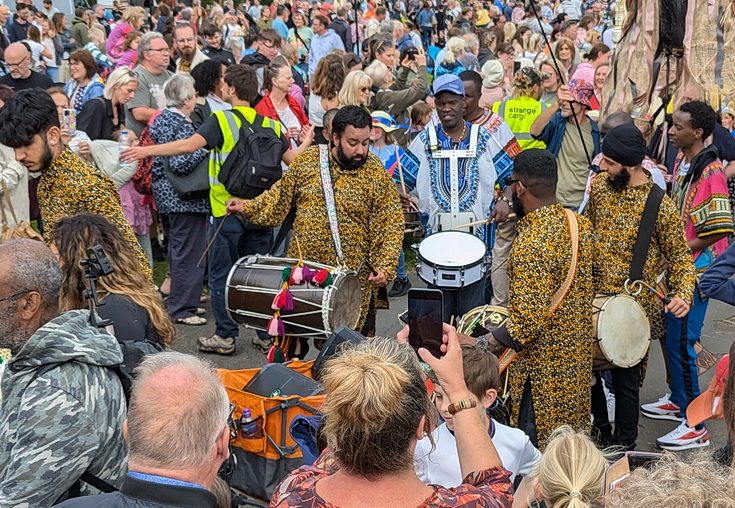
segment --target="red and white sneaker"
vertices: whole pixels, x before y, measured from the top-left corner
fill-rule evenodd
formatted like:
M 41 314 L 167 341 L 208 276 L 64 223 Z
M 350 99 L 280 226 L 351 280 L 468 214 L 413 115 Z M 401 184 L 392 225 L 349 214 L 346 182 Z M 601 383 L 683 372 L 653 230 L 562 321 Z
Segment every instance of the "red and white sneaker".
M 643 415 L 649 418 L 670 420 L 680 422 L 682 421 L 680 410 L 679 406 L 670 401 L 668 392 L 655 403 L 643 404 L 641 407 L 641 411 Z
M 656 440 L 656 445 L 660 448 L 665 450 L 676 451 L 689 449 L 709 446 L 710 442 L 707 429 L 703 427 L 700 431 L 688 426 L 686 422 L 682 422 L 679 426 L 667 434 Z

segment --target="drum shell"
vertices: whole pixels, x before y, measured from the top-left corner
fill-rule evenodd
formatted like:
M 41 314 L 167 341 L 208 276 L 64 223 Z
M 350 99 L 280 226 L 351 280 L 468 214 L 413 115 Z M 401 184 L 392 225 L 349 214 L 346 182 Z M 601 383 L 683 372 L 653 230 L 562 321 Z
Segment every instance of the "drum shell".
M 454 289 L 459 289 L 481 281 L 484 277 L 486 270 L 485 256 L 487 252 L 483 242 L 483 253 L 479 254 L 480 249 L 466 262 L 459 264 L 447 264 L 433 261 L 428 258 L 430 254 L 426 248 L 422 249 L 422 245 L 426 246 L 426 241 L 431 239 L 432 244 L 439 243 L 441 248 L 450 251 L 449 258 L 457 253 L 457 249 L 461 252 L 465 246 L 477 247 L 477 242 L 482 243 L 480 239 L 469 233 L 454 231 L 447 231 L 433 234 L 426 238 L 419 244 L 417 254 L 417 273 L 422 280 L 439 288 Z
M 327 269 L 331 271 L 334 279 L 332 285 L 326 288 L 322 288 L 305 283 L 289 287 L 294 299 L 294 310 L 281 312 L 286 335 L 296 337 L 319 337 L 328 336 L 335 329 L 341 326 L 356 328 L 360 317 L 362 295 L 358 278 L 354 273 L 336 270 L 332 267 L 312 262 L 305 261 L 304 265 L 313 270 Z M 239 260 L 233 267 L 228 276 L 225 294 L 225 304 L 231 319 L 235 322 L 256 329 L 265 331 L 269 320 L 275 312 L 271 306 L 276 295 L 281 289 L 283 284 L 282 277 L 283 269 L 297 265 L 297 259 L 254 256 L 247 256 Z M 339 301 L 339 309 L 337 313 L 329 306 Z
M 597 294 L 593 302 L 594 311 L 592 315 L 593 325 L 593 341 L 592 348 L 593 370 L 600 371 L 619 367 L 628 368 L 635 366 L 646 356 L 650 343 L 650 323 L 643 309 L 632 296 L 621 294 L 611 295 Z M 626 315 L 614 315 L 620 310 L 615 307 L 621 307 L 626 311 Z M 604 319 L 610 321 L 603 323 Z

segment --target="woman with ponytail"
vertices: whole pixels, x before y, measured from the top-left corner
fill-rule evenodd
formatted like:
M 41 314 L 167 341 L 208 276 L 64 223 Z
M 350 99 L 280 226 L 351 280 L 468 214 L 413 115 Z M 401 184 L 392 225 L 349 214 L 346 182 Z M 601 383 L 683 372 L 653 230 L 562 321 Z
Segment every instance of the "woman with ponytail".
M 418 350 L 421 359 L 430 366 L 453 403 L 451 407 L 461 471 L 465 482 L 452 489 L 422 484 L 414 469 L 413 456 L 418 439 L 431 434 L 435 416 L 416 353 L 406 342 L 408 326 L 399 335 L 398 340 L 378 338 L 369 340 L 344 351 L 326 364 L 321 380 L 327 393 L 321 432 L 326 439 L 328 448 L 313 466 L 304 466 L 290 474 L 275 490 L 269 506 L 279 508 L 297 506 L 355 508 L 368 506 L 473 507 L 510 507 L 512 499 L 509 472 L 502 468 L 500 459 L 484 424 L 473 408 L 479 403 L 465 385 L 461 350 L 455 329 L 445 324 L 442 350 L 446 352 L 440 360 L 424 349 Z

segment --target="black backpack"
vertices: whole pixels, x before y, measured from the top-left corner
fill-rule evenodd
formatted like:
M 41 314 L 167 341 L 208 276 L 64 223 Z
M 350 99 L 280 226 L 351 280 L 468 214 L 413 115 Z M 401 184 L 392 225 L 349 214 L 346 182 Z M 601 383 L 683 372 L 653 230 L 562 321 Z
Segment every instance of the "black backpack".
M 233 133 L 236 137 L 235 146 L 222 165 L 217 179 L 225 186 L 228 193 L 234 196 L 245 199 L 251 199 L 256 197 L 266 190 L 270 189 L 282 176 L 281 160 L 287 149 L 280 138 L 272 128 L 263 126 L 264 117 L 257 113 L 252 124 L 238 111 L 234 108 L 231 112 L 241 120 L 242 124 L 238 133 Z

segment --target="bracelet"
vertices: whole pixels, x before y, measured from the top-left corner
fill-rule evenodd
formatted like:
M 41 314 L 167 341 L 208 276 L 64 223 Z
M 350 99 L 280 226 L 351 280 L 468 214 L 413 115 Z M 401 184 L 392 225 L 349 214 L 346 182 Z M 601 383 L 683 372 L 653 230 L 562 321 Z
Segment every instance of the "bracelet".
M 449 413 L 453 415 L 460 411 L 467 409 L 473 408 L 477 407 L 477 401 L 473 398 L 466 398 L 450 404 L 447 409 Z
M 504 201 L 506 203 L 510 206 L 510 199 L 505 196 L 500 196 L 495 199 L 496 203 L 500 201 Z

